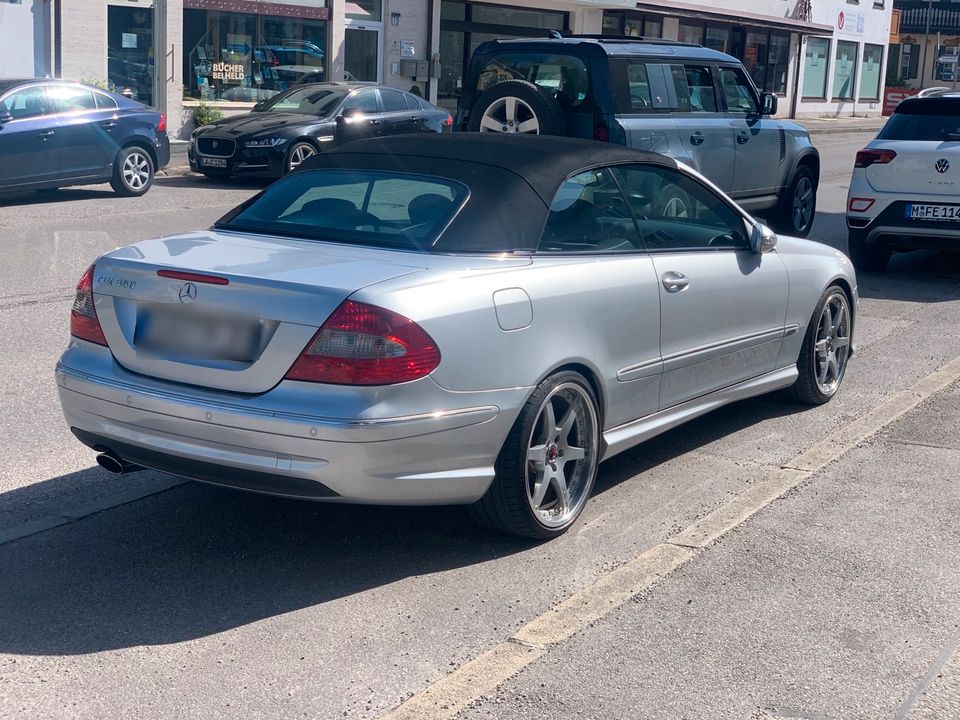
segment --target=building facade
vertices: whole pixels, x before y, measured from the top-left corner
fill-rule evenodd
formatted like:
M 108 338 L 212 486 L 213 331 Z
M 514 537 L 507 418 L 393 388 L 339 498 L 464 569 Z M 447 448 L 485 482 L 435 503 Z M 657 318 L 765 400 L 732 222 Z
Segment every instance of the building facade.
M 781 116 L 878 114 L 891 10 L 880 0 L 704 0 L 702 5 L 669 0 L 301 0 L 0 0 L 0 76 L 47 74 L 109 87 L 166 111 L 172 136 L 187 137 L 195 108 L 204 102 L 228 114 L 245 111 L 302 78 L 373 81 L 419 93 L 451 111 L 456 107 L 469 54 L 481 43 L 492 38 L 546 36 L 549 32 L 646 36 L 699 43 L 740 57 L 760 88 L 780 94 Z
M 913 91 L 933 87 L 943 87 L 957 89 L 960 69 L 960 2 L 917 0 L 897 0 L 896 6 L 900 13 L 899 32 L 895 42 L 891 42 L 890 51 L 891 59 L 887 77 L 887 86 Z

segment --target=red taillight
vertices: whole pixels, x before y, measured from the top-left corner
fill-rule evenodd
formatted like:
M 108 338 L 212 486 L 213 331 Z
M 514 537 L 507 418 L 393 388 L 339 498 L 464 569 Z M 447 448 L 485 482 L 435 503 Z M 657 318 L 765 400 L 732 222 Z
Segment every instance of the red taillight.
M 103 333 L 96 314 L 92 290 L 94 267 L 92 264 L 81 278 L 76 289 L 76 295 L 71 314 L 71 335 L 80 339 L 106 346 L 107 342 Z
M 609 131 L 607 127 L 603 126 L 596 126 L 594 136 L 596 141 L 607 142 L 609 141 Z
M 866 198 L 850 197 L 848 204 L 848 210 L 852 212 L 865 212 L 871 208 L 875 203 L 875 199 L 871 198 Z
M 166 113 L 160 113 L 160 118 L 159 122 L 155 128 L 156 132 L 166 132 L 167 128 L 167 122 Z
M 430 336 L 412 320 L 382 308 L 349 300 L 341 304 L 327 320 L 294 363 L 286 375 L 286 379 L 345 385 L 383 385 L 407 382 L 427 375 L 439 365 L 441 354 Z
M 888 149 L 864 149 L 857 152 L 855 162 L 855 168 L 866 168 L 874 164 L 888 164 L 898 155 L 895 151 Z
M 160 277 L 187 281 L 192 282 L 219 285 L 228 285 L 230 279 L 218 276 L 204 274 L 169 270 L 158 270 L 156 274 Z
M 444 127 L 451 128 L 452 128 L 453 124 L 453 120 L 452 116 L 449 115 L 443 123 Z

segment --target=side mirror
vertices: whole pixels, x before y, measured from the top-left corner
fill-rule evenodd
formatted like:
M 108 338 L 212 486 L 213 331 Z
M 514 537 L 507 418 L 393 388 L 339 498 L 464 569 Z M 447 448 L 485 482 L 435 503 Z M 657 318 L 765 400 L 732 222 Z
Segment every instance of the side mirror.
M 265 105 L 265 101 L 261 100 L 254 105 L 252 109 L 255 112 L 261 111 Z
M 778 237 L 769 227 L 757 222 L 753 227 L 751 232 L 750 241 L 751 249 L 756 253 L 768 253 L 772 251 L 776 248 Z
M 761 100 L 762 114 L 771 116 L 776 114 L 778 110 L 778 98 L 776 94 L 772 93 L 765 93 L 767 92 L 761 94 Z
M 5 112 L 0 112 L 0 125 L 3 125 L 13 120 L 13 116 L 9 112 L 3 111 Z

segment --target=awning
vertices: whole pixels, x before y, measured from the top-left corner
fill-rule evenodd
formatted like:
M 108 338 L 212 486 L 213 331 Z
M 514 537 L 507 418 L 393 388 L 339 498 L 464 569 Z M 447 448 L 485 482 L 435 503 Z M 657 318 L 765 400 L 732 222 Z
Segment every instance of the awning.
M 665 0 L 657 0 L 657 2 L 637 2 L 636 6 L 639 10 L 673 16 L 709 20 L 714 20 L 737 24 L 756 25 L 767 28 L 782 29 L 806 35 L 832 35 L 834 26 L 802 21 L 791 18 L 772 16 L 735 10 L 726 12 L 715 7 L 702 6 Z

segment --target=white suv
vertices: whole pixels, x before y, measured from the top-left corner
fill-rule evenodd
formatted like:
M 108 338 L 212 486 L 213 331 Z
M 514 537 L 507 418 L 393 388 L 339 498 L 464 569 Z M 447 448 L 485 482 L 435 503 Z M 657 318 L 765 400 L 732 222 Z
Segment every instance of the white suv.
M 857 154 L 848 197 L 846 214 L 849 236 L 849 254 L 855 268 L 868 271 L 883 271 L 894 250 L 931 249 L 960 249 L 960 92 L 937 91 L 904 100 L 874 140 Z

